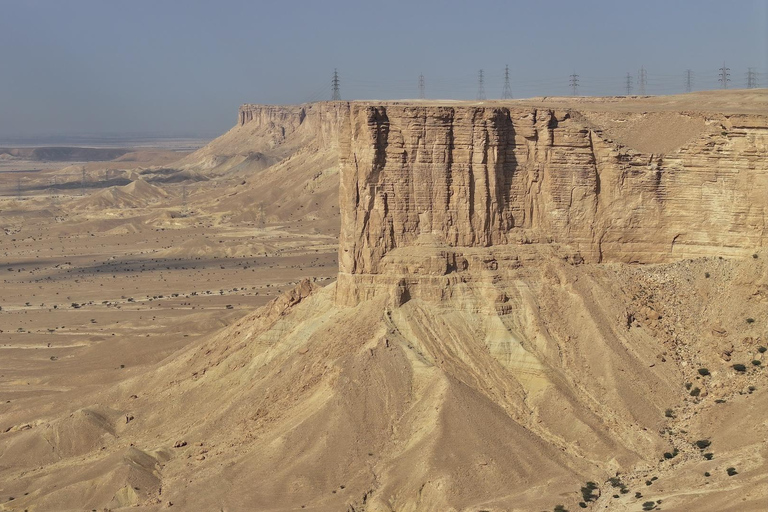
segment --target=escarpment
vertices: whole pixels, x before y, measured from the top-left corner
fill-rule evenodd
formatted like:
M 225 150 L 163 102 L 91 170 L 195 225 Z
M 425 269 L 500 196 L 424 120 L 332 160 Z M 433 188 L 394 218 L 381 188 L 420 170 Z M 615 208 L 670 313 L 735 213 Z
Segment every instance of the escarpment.
M 768 117 L 755 115 L 674 114 L 683 118 L 699 117 L 702 128 L 680 147 L 664 154 L 647 154 L 612 141 L 599 124 L 578 110 L 496 105 L 424 105 L 351 103 L 340 141 L 340 302 L 357 303 L 360 286 L 372 282 L 371 275 L 389 276 L 389 285 L 400 282 L 394 276 L 447 275 L 468 268 L 472 259 L 485 260 L 486 268 L 500 265 L 491 253 L 501 251 L 518 264 L 528 244 L 545 244 L 557 249 L 559 255 L 575 262 L 665 263 L 698 256 L 749 256 L 765 244 L 768 213 Z M 428 254 L 433 264 L 426 270 L 423 262 Z M 403 254 L 416 247 L 415 260 Z

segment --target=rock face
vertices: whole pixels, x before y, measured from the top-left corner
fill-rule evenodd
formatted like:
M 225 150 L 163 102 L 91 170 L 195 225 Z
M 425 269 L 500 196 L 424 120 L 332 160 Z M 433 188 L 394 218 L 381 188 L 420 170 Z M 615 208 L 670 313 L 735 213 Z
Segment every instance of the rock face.
M 747 256 L 766 244 L 768 210 L 768 117 L 755 115 L 674 114 L 701 124 L 684 145 L 664 154 L 646 154 L 613 141 L 587 110 L 468 105 L 375 105 L 352 102 L 340 139 L 341 175 L 340 302 L 354 304 L 358 299 L 357 284 L 370 281 L 366 276 L 390 273 L 394 249 L 427 245 L 453 254 L 442 264 L 425 272 L 436 276 L 457 271 L 456 255 L 465 249 L 541 243 L 556 243 L 572 261 L 660 263 L 701 256 Z

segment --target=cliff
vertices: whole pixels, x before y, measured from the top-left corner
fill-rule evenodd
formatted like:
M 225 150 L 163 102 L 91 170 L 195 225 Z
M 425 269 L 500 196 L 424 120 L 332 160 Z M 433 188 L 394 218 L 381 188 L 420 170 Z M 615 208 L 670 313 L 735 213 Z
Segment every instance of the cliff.
M 545 108 L 525 105 L 351 104 L 340 144 L 340 207 L 341 211 L 340 262 L 341 302 L 357 303 L 355 283 L 370 282 L 366 275 L 387 274 L 412 275 L 392 251 L 414 246 L 440 247 L 440 265 L 416 272 L 434 275 L 450 274 L 467 267 L 467 249 L 536 244 L 556 245 L 561 255 L 574 262 L 660 263 L 701 256 L 748 256 L 766 244 L 768 210 L 768 115 L 681 112 L 669 114 L 613 112 L 609 114 L 584 108 Z M 649 140 L 668 123 L 686 128 L 664 138 L 679 138 L 683 143 L 658 154 L 641 151 L 613 139 L 613 134 L 642 141 L 638 146 L 654 146 Z M 622 134 L 616 124 L 644 122 L 659 114 L 657 121 Z

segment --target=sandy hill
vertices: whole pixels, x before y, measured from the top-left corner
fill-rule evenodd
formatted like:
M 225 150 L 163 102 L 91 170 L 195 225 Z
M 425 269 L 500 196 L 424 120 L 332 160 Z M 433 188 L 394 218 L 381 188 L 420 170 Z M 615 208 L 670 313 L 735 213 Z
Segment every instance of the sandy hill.
M 320 104 L 309 107 L 243 107 L 235 134 L 246 143 L 248 129 L 266 151 L 307 129 L 306 144 L 245 179 L 273 183 L 305 179 L 310 170 L 334 168 L 323 152 L 337 151 L 339 189 L 340 229 L 338 281 L 322 289 L 307 281 L 221 332 L 191 344 L 143 373 L 130 373 L 121 383 L 83 396 L 70 393 L 42 410 L 8 408 L 0 424 L 0 479 L 5 509 L 68 510 L 112 508 L 204 510 L 491 511 L 578 510 L 761 511 L 768 497 L 768 388 L 765 374 L 768 316 L 767 163 L 768 116 L 745 107 L 765 96 L 738 100 L 726 94 L 719 112 L 710 96 L 707 111 L 685 110 L 681 137 L 668 143 L 622 127 L 622 121 L 644 124 L 636 110 L 646 109 L 651 126 L 683 99 L 659 99 L 656 110 L 645 98 L 537 105 L 527 103 L 363 102 Z M 247 191 L 231 196 L 232 215 L 261 196 Z M 271 199 L 289 205 L 287 185 Z
M 163 201 L 169 197 L 168 193 L 161 188 L 153 185 L 141 179 L 138 179 L 128 184 L 123 186 L 108 188 L 79 200 L 74 204 L 75 208 L 92 209 L 108 209 L 141 208 Z

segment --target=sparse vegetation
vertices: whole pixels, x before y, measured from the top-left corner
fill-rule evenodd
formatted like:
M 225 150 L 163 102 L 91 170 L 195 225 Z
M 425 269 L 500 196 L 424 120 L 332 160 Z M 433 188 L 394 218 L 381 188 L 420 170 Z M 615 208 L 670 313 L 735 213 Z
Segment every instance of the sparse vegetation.
M 760 366 L 762 361 L 755 359 L 751 361 L 752 365 L 756 366 Z
M 728 476 L 733 476 L 739 473 L 737 471 L 734 467 L 730 467 L 726 469 Z
M 598 495 L 593 492 L 599 488 L 595 482 L 587 481 L 585 485 L 581 487 L 580 492 L 581 490 L 582 497 L 584 502 L 589 502 L 597 499 Z
M 652 501 L 648 501 L 643 503 L 643 510 L 646 511 L 650 511 L 654 509 L 656 505 L 656 503 Z
M 709 453 L 704 453 L 704 458 L 707 460 L 712 460 L 714 455 L 712 452 L 707 452 Z
M 553 512 L 568 512 L 568 510 L 561 504 L 559 504 L 554 507 Z
M 705 472 L 704 475 L 705 477 L 709 477 L 712 475 L 708 472 Z
M 707 439 L 701 439 L 703 440 L 698 440 L 694 443 L 698 448 L 702 450 L 710 446 L 711 445 L 711 441 Z
M 698 387 L 694 387 L 690 392 L 690 396 L 696 397 L 700 395 L 701 391 L 702 390 Z
M 761 346 L 757 349 L 760 354 L 764 353 L 768 350 L 765 346 Z
M 710 371 L 706 368 L 700 368 L 699 367 L 698 372 L 701 376 L 706 376 L 710 375 Z
M 751 324 L 755 322 L 754 318 L 750 318 L 752 317 L 748 318 L 747 317 L 746 322 L 749 324 Z
M 673 409 L 666 409 L 665 412 L 665 417 L 670 418 L 675 418 L 675 416 L 672 410 Z
M 734 364 L 733 363 L 732 368 L 738 372 L 745 372 L 746 370 L 746 366 L 743 364 Z

